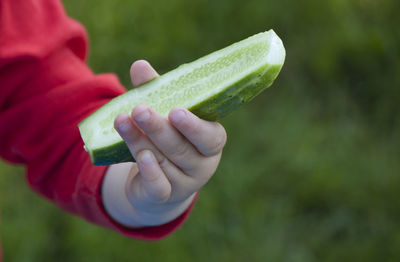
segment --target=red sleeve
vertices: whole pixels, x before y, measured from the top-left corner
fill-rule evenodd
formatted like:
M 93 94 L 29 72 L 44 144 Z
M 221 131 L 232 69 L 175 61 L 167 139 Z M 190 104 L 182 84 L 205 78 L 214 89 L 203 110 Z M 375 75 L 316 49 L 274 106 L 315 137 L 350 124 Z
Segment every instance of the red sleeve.
M 125 91 L 115 76 L 110 74 L 94 75 L 84 62 L 87 50 L 87 37 L 82 25 L 67 17 L 60 2 L 53 0 L 0 0 L 0 156 L 12 163 L 20 163 L 26 165 L 28 183 L 36 191 L 69 212 L 82 216 L 89 221 L 135 238 L 154 240 L 166 236 L 177 228 L 186 217 L 189 211 L 170 223 L 160 226 L 133 230 L 125 228 L 113 221 L 106 213 L 103 207 L 100 192 L 103 177 L 107 167 L 92 166 L 88 155 L 84 150 L 77 126 L 82 119 L 109 100 Z

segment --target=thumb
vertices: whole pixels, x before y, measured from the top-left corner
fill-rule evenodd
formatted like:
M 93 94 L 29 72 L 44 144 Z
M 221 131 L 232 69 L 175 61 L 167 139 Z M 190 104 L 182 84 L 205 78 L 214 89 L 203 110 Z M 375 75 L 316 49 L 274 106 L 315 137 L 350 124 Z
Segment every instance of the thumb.
M 159 75 L 155 70 L 150 64 L 150 63 L 145 60 L 136 60 L 132 65 L 130 69 L 130 75 L 133 86 L 133 87 L 137 87 L 153 79 Z
M 171 193 L 172 188 L 170 183 L 166 177 L 164 173 L 160 167 L 157 160 L 153 154 L 150 150 L 142 150 L 136 155 L 137 165 L 139 170 L 139 174 L 133 178 L 128 186 L 127 196 L 133 206 L 135 206 L 140 209 L 150 204 L 160 204 L 164 203 L 169 200 Z

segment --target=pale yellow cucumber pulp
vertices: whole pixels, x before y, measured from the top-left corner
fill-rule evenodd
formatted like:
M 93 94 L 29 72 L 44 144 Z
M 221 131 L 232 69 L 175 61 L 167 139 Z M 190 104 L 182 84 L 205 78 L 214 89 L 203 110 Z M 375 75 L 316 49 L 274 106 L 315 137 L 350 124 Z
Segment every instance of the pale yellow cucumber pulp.
M 90 155 L 93 165 L 105 165 L 134 160 L 123 140 L 112 126 L 116 116 L 122 113 L 130 113 L 137 104 L 147 104 L 163 116 L 167 116 L 170 110 L 176 106 L 183 106 L 203 119 L 214 120 L 223 117 L 250 100 L 272 84 L 282 68 L 285 57 L 285 50 L 281 40 L 273 30 L 257 34 L 201 58 L 195 61 L 181 66 L 115 98 L 78 124 L 81 136 L 85 144 L 85 149 Z

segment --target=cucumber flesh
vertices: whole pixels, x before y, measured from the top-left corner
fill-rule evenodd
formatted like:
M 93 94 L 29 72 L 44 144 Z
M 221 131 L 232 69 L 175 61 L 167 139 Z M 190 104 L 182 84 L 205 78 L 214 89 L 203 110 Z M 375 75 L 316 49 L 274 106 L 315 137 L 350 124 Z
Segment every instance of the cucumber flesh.
M 253 98 L 266 88 L 270 86 L 279 73 L 284 62 L 285 52 L 281 39 L 277 36 L 273 30 L 257 34 L 218 51 L 212 53 L 188 64 L 184 64 L 173 70 L 112 100 L 85 119 L 78 126 L 85 145 L 85 149 L 89 152 L 92 162 L 97 165 L 105 165 L 134 160 L 122 139 L 113 127 L 113 123 L 116 116 L 122 113 L 130 113 L 137 104 L 147 104 L 163 116 L 167 116 L 170 110 L 176 106 L 185 107 L 203 119 L 216 120 L 227 115 L 232 111 Z

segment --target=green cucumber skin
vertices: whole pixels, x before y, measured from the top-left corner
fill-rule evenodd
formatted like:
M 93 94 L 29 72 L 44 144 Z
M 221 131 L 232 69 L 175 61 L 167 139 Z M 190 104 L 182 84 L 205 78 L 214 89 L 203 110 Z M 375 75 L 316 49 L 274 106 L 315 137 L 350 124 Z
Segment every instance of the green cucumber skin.
M 271 65 L 267 64 L 238 81 L 220 93 L 207 99 L 200 103 L 188 109 L 199 117 L 206 120 L 215 121 L 230 114 L 233 111 L 241 107 L 245 103 L 251 100 L 265 89 L 272 85 L 273 82 L 278 75 L 283 65 Z M 91 159 L 94 165 L 107 165 L 125 162 L 136 162 L 123 140 L 119 142 L 109 146 L 94 150 L 91 153 Z
M 233 111 L 241 107 L 245 103 L 250 101 L 265 89 L 272 85 L 274 80 L 280 72 L 282 65 L 265 65 L 237 82 L 222 92 L 188 109 L 199 117 L 209 121 L 215 121 L 228 115 Z
M 125 162 L 135 162 L 135 160 L 129 150 L 125 142 L 123 140 L 119 142 L 114 144 L 107 147 L 103 147 L 98 149 L 93 150 L 90 155 L 93 164 L 96 165 L 108 165 Z

